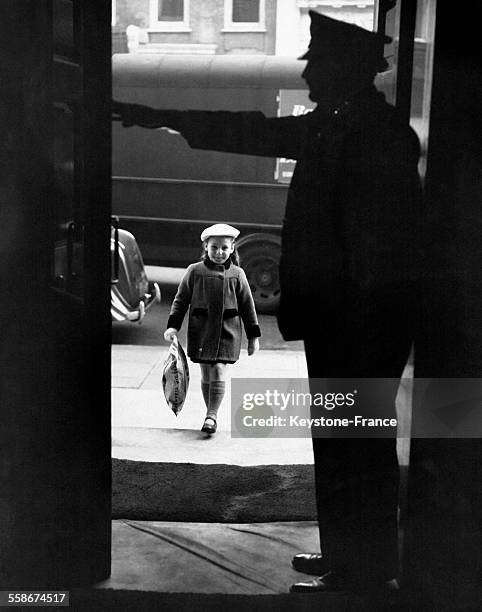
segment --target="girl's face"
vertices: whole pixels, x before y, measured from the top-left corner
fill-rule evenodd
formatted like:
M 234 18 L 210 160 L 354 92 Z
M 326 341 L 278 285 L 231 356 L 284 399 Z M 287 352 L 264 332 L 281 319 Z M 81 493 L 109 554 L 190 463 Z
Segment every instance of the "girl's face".
M 210 237 L 205 243 L 204 241 L 204 248 L 210 260 L 214 263 L 223 265 L 234 251 L 234 240 L 232 237 L 220 236 Z

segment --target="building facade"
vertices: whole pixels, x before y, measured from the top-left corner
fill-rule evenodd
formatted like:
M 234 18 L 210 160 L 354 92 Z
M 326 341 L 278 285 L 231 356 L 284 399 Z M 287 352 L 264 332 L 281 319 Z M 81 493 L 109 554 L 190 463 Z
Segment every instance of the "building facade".
M 306 48 L 309 38 L 309 10 L 314 9 L 331 17 L 356 24 L 369 30 L 373 29 L 375 14 L 375 0 L 172 0 L 112 0 L 113 27 L 115 32 L 126 32 L 131 52 L 189 53 L 212 54 L 257 54 L 297 56 Z
M 206 54 L 275 54 L 276 36 L 276 0 L 114 0 L 113 5 L 113 25 L 116 30 L 125 30 L 127 34 L 130 51 L 144 52 Z

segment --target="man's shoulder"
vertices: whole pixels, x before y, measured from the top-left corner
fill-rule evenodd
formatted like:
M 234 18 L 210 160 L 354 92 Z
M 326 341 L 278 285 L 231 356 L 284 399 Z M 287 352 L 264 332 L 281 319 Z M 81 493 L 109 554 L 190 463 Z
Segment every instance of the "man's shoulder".
M 386 104 L 385 114 L 381 115 L 379 123 L 380 129 L 380 138 L 384 147 L 388 150 L 393 149 L 401 149 L 407 154 L 411 153 L 418 157 L 420 153 L 420 142 L 416 133 L 404 116 L 402 116 L 398 109 L 389 104 Z
M 379 130 L 381 134 L 392 133 L 401 137 L 413 137 L 417 138 L 406 117 L 400 112 L 398 108 L 385 100 L 384 96 L 380 93 L 377 97 L 377 104 L 374 105 L 373 110 L 368 116 L 371 122 L 379 126 Z
M 374 104 L 364 113 L 359 115 L 358 120 L 353 123 L 351 133 L 361 137 L 361 141 L 373 155 L 381 154 L 385 155 L 393 150 L 402 149 L 405 154 L 411 154 L 418 158 L 420 151 L 419 138 L 404 116 L 391 104 L 385 101 L 384 97 L 381 93 L 375 100 Z

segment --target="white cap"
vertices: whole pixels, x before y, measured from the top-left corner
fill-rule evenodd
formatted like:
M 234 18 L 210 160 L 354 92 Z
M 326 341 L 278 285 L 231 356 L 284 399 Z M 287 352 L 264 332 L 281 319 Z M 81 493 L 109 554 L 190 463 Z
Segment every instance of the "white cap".
M 204 241 L 210 237 L 217 236 L 226 236 L 231 237 L 235 239 L 240 235 L 240 231 L 233 227 L 227 224 L 215 224 L 203 230 L 201 234 L 201 240 Z

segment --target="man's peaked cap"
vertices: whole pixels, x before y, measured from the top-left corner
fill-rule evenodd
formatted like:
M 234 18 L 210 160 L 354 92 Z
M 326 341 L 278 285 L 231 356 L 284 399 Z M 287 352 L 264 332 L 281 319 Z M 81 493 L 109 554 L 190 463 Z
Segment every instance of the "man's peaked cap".
M 315 58 L 326 59 L 331 62 L 343 59 L 354 59 L 358 65 L 365 64 L 367 68 L 373 69 L 377 72 L 381 72 L 387 69 L 387 63 L 383 56 L 383 46 L 393 40 L 389 37 L 375 32 L 369 31 L 356 25 L 333 19 L 314 11 L 308 11 L 311 18 L 310 30 L 311 38 L 307 52 L 299 58 L 311 60 Z

